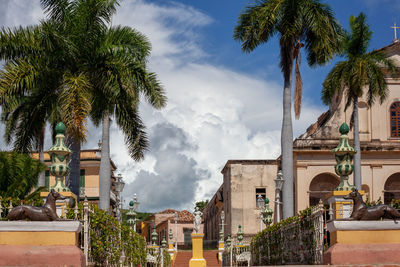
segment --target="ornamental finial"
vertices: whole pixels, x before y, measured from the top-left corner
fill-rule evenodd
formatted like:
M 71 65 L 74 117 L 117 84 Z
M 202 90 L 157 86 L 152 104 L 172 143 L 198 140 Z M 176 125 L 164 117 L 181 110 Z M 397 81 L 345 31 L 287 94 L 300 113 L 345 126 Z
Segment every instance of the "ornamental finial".
M 64 136 L 66 127 L 61 121 L 55 126 L 56 135 L 56 139 L 54 145 L 50 148 L 48 152 L 50 156 L 50 159 L 52 163 L 49 168 L 51 174 L 55 176 L 56 184 L 50 189 L 54 189 L 59 192 L 69 192 L 70 190 L 64 183 L 65 176 L 69 175 L 70 169 L 68 165 L 70 156 L 72 152 L 64 143 L 65 135 Z
M 331 151 L 334 155 L 336 160 L 335 170 L 336 174 L 340 176 L 340 184 L 334 190 L 341 191 L 346 191 L 351 190 L 355 187 L 348 183 L 348 176 L 351 175 L 354 169 L 354 166 L 352 162 L 353 156 L 357 151 L 349 144 L 349 136 L 348 138 L 349 127 L 345 122 L 340 126 L 339 131 L 341 134 L 339 141 L 339 143 L 337 147 Z

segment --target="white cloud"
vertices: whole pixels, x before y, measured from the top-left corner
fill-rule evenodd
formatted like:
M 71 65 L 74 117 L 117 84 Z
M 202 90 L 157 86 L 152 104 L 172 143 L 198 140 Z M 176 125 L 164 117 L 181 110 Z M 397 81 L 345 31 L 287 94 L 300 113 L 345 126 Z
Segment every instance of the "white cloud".
M 282 85 L 272 81 L 266 81 L 248 74 L 235 72 L 227 67 L 205 62 L 213 56 L 202 50 L 199 33 L 200 28 L 212 23 L 212 19 L 188 6 L 171 4 L 159 6 L 138 0 L 123 2 L 114 22 L 131 26 L 146 34 L 152 42 L 154 50 L 150 62 L 151 70 L 156 72 L 166 89 L 168 96 L 168 106 L 160 112 L 153 111 L 145 104 L 142 115 L 146 124 L 150 127 L 166 121 L 182 130 L 196 149 L 179 151 L 196 162 L 194 166 L 198 171 L 207 170 L 211 177 L 198 180 L 198 188 L 192 202 L 213 194 L 222 182 L 221 169 L 228 159 L 251 159 L 274 158 L 280 154 L 280 134 L 282 106 Z M 302 118 L 294 123 L 296 135 L 303 131 L 321 112 L 319 108 L 311 106 L 305 98 Z M 133 180 L 140 170 L 154 171 L 154 167 L 161 159 L 156 157 L 150 152 L 151 157 L 136 166 L 136 174 L 130 173 L 128 180 Z M 130 185 L 130 193 L 144 190 L 136 180 Z M 150 188 L 145 190 L 149 195 L 158 193 L 158 189 Z M 192 208 L 192 203 L 186 199 L 185 208 Z M 169 183 L 169 178 L 164 176 L 165 183 Z M 137 177 L 142 182 L 143 173 Z M 168 164 L 168 157 L 163 160 Z M 179 166 L 174 170 L 179 173 Z M 169 203 L 173 200 L 163 199 Z M 199 176 L 196 172 L 192 176 Z
M 155 111 L 146 104 L 141 105 L 141 115 L 149 130 L 151 145 L 151 150 L 143 162 L 137 163 L 131 160 L 124 145 L 124 137 L 113 123 L 111 130 L 111 151 L 113 160 L 128 183 L 124 195 L 131 198 L 134 192 L 141 198 L 140 210 L 155 210 L 167 207 L 174 208 L 192 208 L 193 202 L 213 195 L 222 182 L 221 169 L 228 159 L 257 159 L 274 158 L 280 154 L 280 134 L 282 106 L 282 85 L 273 81 L 268 81 L 246 73 L 235 72 L 227 66 L 217 65 L 212 62 L 212 56 L 202 49 L 201 45 L 203 41 L 200 30 L 214 23 L 214 19 L 189 6 L 170 2 L 159 5 L 141 0 L 126 0 L 121 3 L 112 24 L 128 25 L 137 29 L 149 37 L 153 47 L 150 68 L 157 73 L 167 92 L 169 105 L 161 111 Z M 16 3 L 6 2 L 12 6 L 7 13 L 7 25 L 30 24 L 41 15 L 37 11 L 38 4 L 28 10 Z M 294 122 L 295 135 L 300 134 L 323 111 L 305 99 L 303 107 L 301 120 Z M 101 130 L 91 125 L 86 148 L 95 148 L 101 135 Z M 22 14 L 27 15 L 32 21 L 25 21 Z

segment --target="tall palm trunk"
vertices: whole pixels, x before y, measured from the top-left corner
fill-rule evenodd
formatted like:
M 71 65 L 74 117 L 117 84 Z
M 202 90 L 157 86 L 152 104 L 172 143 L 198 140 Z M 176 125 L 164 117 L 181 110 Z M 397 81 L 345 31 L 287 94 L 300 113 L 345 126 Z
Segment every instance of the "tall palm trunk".
M 38 151 L 39 161 L 43 163 L 43 165 L 45 161 L 44 156 L 44 145 L 45 131 L 45 127 L 43 127 L 41 133 L 39 137 L 38 144 Z M 38 187 L 44 187 L 45 185 L 45 171 L 41 171 L 38 178 Z
M 73 138 L 71 145 L 72 154 L 71 156 L 71 160 L 69 165 L 71 170 L 70 172 L 69 179 L 69 187 L 72 192 L 78 197 L 78 202 L 79 200 L 79 196 L 80 188 L 79 190 L 80 168 L 80 156 L 81 146 L 80 142 L 75 140 L 75 138 Z
M 284 219 L 294 215 L 294 196 L 293 165 L 293 133 L 291 111 L 291 88 L 293 64 L 293 58 L 294 46 L 291 44 L 281 48 L 281 64 L 284 77 L 283 107 L 283 114 L 281 136 L 282 169 L 283 176 L 285 180 L 283 187 L 282 197 L 283 201 L 283 215 Z
M 361 190 L 361 183 L 362 185 L 361 176 L 361 150 L 360 143 L 359 128 L 358 107 L 358 97 L 354 97 L 353 100 L 353 111 L 354 129 L 353 127 L 354 133 L 353 131 L 354 137 L 354 147 L 356 151 L 356 153 L 354 156 L 354 183 L 355 187 L 359 190 Z
M 109 136 L 110 126 L 110 118 L 108 113 L 106 113 L 103 118 L 102 127 L 102 140 L 101 157 L 100 168 L 99 179 L 100 201 L 99 206 L 101 210 L 109 211 L 110 203 L 110 199 L 111 179 L 110 174 L 111 176 L 110 153 L 110 143 L 109 145 L 110 140 Z

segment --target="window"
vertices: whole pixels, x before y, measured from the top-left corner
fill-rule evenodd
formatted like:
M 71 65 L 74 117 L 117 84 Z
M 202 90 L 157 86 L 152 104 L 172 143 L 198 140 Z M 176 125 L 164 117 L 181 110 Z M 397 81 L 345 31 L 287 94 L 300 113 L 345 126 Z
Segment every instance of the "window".
M 264 200 L 266 197 L 266 189 L 264 188 L 256 188 L 255 201 L 256 199 L 256 208 L 257 206 L 257 201 L 258 195 L 261 195 Z
M 400 137 L 400 101 L 393 103 L 390 108 L 390 117 L 391 137 Z
M 84 198 L 86 194 L 85 181 L 85 169 L 81 169 L 80 171 L 79 188 L 79 197 L 83 199 Z
M 49 182 L 50 174 L 49 170 L 46 170 L 45 173 L 45 187 L 49 189 L 49 185 L 50 186 L 49 184 L 50 180 Z
M 85 169 L 81 169 L 80 172 L 80 187 L 83 188 L 85 187 Z

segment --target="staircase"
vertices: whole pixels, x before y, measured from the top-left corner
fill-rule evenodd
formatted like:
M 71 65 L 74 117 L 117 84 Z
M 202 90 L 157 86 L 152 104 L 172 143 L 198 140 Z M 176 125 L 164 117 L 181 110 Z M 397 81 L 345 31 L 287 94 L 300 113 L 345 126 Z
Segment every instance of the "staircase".
M 172 266 L 175 267 L 189 267 L 189 262 L 192 256 L 192 251 L 178 251 L 177 256 Z M 203 252 L 203 256 L 207 263 L 207 267 L 219 267 L 223 265 L 217 261 L 217 256 L 218 250 L 206 250 L 204 251 Z
M 178 250 L 175 261 L 174 261 L 172 266 L 175 267 L 187 267 L 189 266 L 189 262 L 192 256 L 192 251 L 186 251 Z
M 203 252 L 203 256 L 205 259 L 207 263 L 207 267 L 218 267 L 222 266 L 222 262 L 218 263 L 218 257 L 217 259 L 218 250 L 206 250 L 204 251 Z

